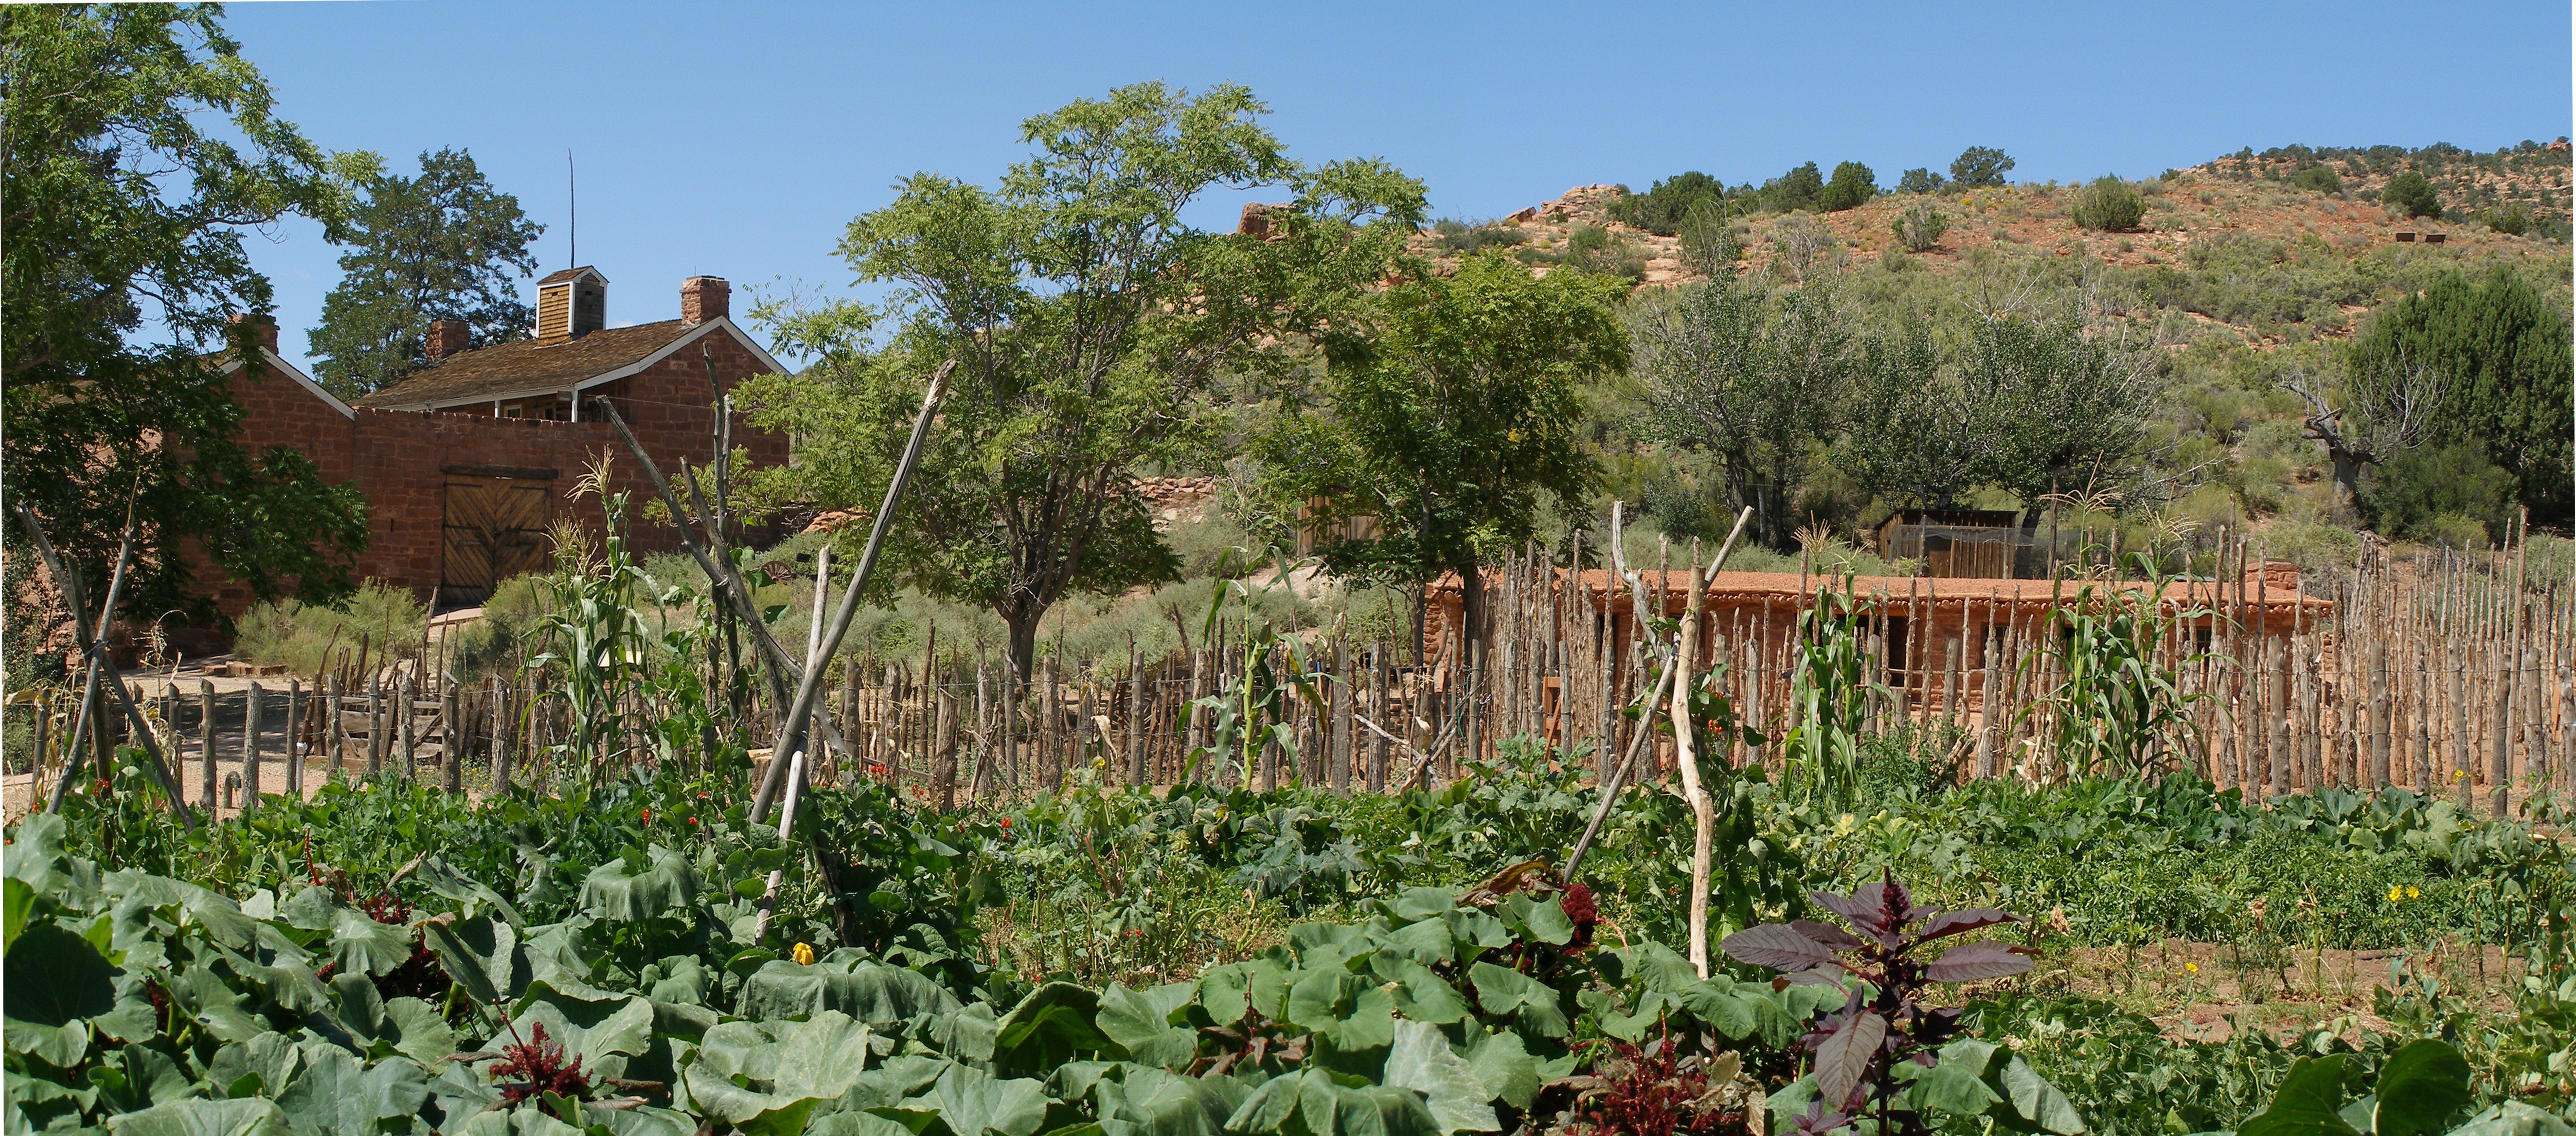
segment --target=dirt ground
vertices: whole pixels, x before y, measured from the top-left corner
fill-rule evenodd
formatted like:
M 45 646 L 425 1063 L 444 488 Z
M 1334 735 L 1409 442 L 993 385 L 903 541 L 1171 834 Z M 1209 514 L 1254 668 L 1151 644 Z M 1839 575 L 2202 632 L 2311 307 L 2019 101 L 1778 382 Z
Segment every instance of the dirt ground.
M 2026 982 L 2117 1002 L 2155 1019 L 2174 1040 L 2223 1042 L 2238 1029 L 2259 1026 L 2282 1037 L 2322 1027 L 2381 1033 L 2389 1025 L 2373 1013 L 2376 991 L 2394 986 L 2399 972 L 2437 977 L 2445 990 L 2476 997 L 2492 1011 L 2511 1012 L 2509 991 L 2521 981 L 2521 961 L 2495 946 L 2445 940 L 2406 950 L 2320 950 L 2287 947 L 2265 956 L 2233 945 L 2170 940 L 2146 947 L 2049 950 Z
M 185 660 L 174 668 L 127 672 L 128 683 L 139 690 L 146 713 L 152 714 L 164 693 L 175 687 L 178 695 L 192 705 L 209 684 L 215 697 L 214 734 L 218 810 L 222 816 L 237 816 L 242 798 L 237 793 L 232 807 L 225 807 L 222 786 L 241 774 L 244 736 L 250 692 L 254 684 L 264 692 L 260 737 L 260 789 L 263 794 L 282 795 L 287 791 L 286 693 L 294 676 L 237 677 L 222 673 L 235 661 L 228 655 Z M 203 805 L 203 747 L 192 709 L 185 718 L 174 773 L 187 803 Z M 28 813 L 38 777 L 21 772 L 0 777 L 0 814 L 11 824 Z M 310 798 L 330 774 L 326 758 L 318 752 L 307 752 L 303 789 Z M 302 680 L 304 716 L 312 714 L 316 703 L 309 678 Z M 363 774 L 363 758 L 351 760 L 350 773 Z M 44 780 L 43 791 L 51 793 L 50 778 Z

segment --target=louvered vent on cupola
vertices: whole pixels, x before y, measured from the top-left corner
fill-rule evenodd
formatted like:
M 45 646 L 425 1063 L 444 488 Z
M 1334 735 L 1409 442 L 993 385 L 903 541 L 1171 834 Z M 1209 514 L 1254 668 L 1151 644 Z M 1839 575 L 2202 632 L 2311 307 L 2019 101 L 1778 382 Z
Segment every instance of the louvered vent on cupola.
M 605 290 L 608 280 L 594 268 L 580 267 L 557 271 L 539 282 L 536 337 L 539 342 L 574 339 L 605 327 Z

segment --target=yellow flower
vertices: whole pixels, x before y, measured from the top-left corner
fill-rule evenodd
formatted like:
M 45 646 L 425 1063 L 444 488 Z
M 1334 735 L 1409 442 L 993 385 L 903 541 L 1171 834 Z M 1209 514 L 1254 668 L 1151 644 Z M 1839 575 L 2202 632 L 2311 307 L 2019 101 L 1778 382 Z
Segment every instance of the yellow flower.
M 2454 780 L 2456 781 L 2465 779 L 2468 773 L 2464 770 L 2455 770 L 2454 775 Z
M 2420 892 L 2416 886 L 2410 885 L 2405 888 L 2406 898 L 2410 900 L 2416 899 L 2420 897 Z
M 791 954 L 793 961 L 798 965 L 811 965 L 815 957 L 812 947 L 808 943 L 800 942 L 794 945 Z
M 2404 889 L 2397 885 L 2392 885 L 2388 892 L 2387 899 L 2390 902 L 2396 902 L 2402 900 L 2404 893 Z
M 2186 973 L 2197 974 L 2200 969 L 2195 962 L 2187 962 L 2185 966 Z

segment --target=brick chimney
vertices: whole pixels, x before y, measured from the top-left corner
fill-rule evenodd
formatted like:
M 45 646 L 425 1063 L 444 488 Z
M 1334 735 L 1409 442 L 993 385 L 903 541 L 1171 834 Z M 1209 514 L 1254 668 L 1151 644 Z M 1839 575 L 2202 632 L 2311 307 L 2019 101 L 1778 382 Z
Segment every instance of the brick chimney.
M 258 339 L 262 347 L 271 354 L 278 353 L 279 333 L 273 317 L 259 313 L 235 313 L 228 318 L 228 323 L 235 325 L 250 323 L 257 327 Z
M 685 280 L 681 288 L 681 319 L 684 326 L 694 326 L 709 319 L 729 317 L 729 284 L 724 278 L 708 276 L 695 276 Z
M 441 318 L 433 321 L 428 330 L 425 351 L 427 361 L 434 364 L 451 355 L 464 351 L 470 347 L 470 329 L 465 321 Z

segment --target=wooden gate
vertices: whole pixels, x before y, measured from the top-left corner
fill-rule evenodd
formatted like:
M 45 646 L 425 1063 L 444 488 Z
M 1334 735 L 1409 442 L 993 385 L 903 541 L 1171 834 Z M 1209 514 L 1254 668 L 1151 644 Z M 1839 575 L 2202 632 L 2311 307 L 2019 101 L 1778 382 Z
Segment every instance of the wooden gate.
M 544 571 L 548 565 L 547 527 L 551 486 L 557 472 L 550 469 L 498 469 L 486 467 L 449 467 L 445 470 L 443 548 L 439 604 L 444 608 L 482 603 L 500 582 L 519 575 Z

